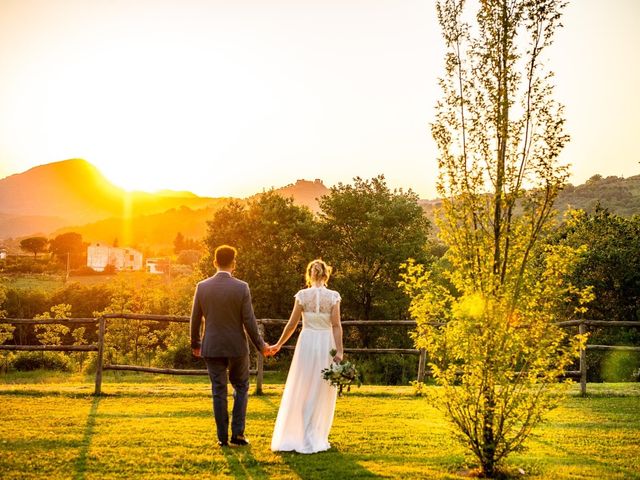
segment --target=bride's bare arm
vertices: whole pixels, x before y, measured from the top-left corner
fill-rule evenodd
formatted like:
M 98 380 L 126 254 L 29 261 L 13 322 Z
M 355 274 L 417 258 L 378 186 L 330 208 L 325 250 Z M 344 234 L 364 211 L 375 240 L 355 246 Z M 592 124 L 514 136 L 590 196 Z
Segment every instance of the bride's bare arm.
M 334 361 L 338 363 L 342 360 L 344 355 L 343 346 L 343 335 L 341 323 L 340 312 L 340 302 L 338 301 L 333 307 L 331 313 L 331 318 L 332 330 L 335 342 L 337 352 L 334 357 Z
M 282 333 L 280 338 L 275 346 L 279 350 L 288 340 L 296 329 L 301 318 L 302 308 L 298 301 L 296 300 L 289 320 L 285 326 Z

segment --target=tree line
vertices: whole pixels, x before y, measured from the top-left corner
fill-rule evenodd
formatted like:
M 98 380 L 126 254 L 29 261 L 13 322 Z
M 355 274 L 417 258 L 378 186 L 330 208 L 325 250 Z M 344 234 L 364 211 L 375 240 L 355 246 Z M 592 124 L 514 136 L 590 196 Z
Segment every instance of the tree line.
M 382 175 L 368 180 L 357 178 L 350 184 L 339 184 L 320 200 L 320 213 L 314 216 L 308 208 L 295 205 L 292 200 L 267 192 L 247 202 L 233 201 L 215 213 L 208 223 L 208 233 L 203 242 L 207 252 L 194 272 L 170 279 L 130 274 L 116 276 L 113 282 L 104 285 L 84 286 L 73 283 L 54 293 L 5 289 L 1 304 L 7 316 L 29 318 L 55 308 L 75 316 L 90 316 L 108 312 L 150 313 L 188 315 L 195 282 L 213 273 L 212 253 L 216 246 L 225 243 L 234 245 L 239 251 L 236 275 L 251 284 L 255 314 L 260 318 L 287 318 L 293 305 L 293 295 L 304 286 L 304 269 L 310 260 L 321 257 L 335 268 L 329 287 L 339 290 L 343 297 L 343 318 L 348 319 L 407 319 L 409 299 L 397 286 L 401 263 L 410 257 L 429 264 L 434 256 L 429 238 L 430 225 L 413 191 L 391 190 Z M 170 327 L 142 321 L 112 321 L 109 326 L 111 360 L 154 363 L 187 366 L 191 364 L 186 333 L 180 331 L 181 325 Z M 415 374 L 416 358 L 369 359 L 369 378 L 391 383 L 405 383 Z M 352 346 L 372 347 L 393 345 L 409 348 L 412 342 L 406 331 L 380 328 L 364 328 L 347 331 Z M 180 255 L 190 251 L 195 246 L 179 233 L 174 240 L 174 248 Z M 39 340 L 34 329 L 22 326 L 16 335 L 26 342 Z M 72 341 L 70 332 L 61 341 Z M 276 329 L 267 336 L 277 337 Z M 88 328 L 85 336 L 95 333 Z

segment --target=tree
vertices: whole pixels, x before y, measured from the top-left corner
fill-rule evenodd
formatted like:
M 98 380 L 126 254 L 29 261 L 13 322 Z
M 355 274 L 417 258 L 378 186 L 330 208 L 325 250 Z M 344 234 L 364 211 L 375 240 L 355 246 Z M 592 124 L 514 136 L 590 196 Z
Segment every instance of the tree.
M 294 205 L 291 198 L 286 199 L 271 191 L 245 204 L 234 201 L 216 212 L 212 221 L 208 222 L 208 232 L 205 242 L 208 253 L 203 257 L 200 266 L 203 275 L 210 275 L 214 272 L 213 261 L 213 254 L 216 247 L 222 244 L 230 244 L 238 249 L 236 276 L 250 283 L 255 310 L 258 317 L 273 318 L 284 318 L 288 316 L 293 303 L 293 295 L 304 286 L 304 271 L 307 263 L 317 255 L 317 234 L 312 214 L 307 208 Z
M 179 254 L 185 250 L 202 250 L 202 244 L 196 240 L 189 238 L 185 238 L 181 232 L 178 232 L 173 242 L 174 248 L 174 253 Z
M 179 254 L 176 262 L 181 265 L 193 265 L 199 262 L 202 256 L 202 252 L 198 250 L 192 250 L 182 250 Z
M 70 332 L 70 328 L 62 323 L 59 324 L 37 324 L 34 331 L 39 332 L 36 336 L 42 345 L 62 345 L 62 339 Z M 33 317 L 38 320 L 59 319 L 66 319 L 70 318 L 71 309 L 71 305 L 66 304 L 54 305 L 49 311 Z
M 184 237 L 181 232 L 178 232 L 173 242 L 174 248 L 174 253 L 178 254 L 179 253 L 184 249 L 184 245 L 185 241 Z
M 640 235 L 640 215 L 627 218 L 613 213 L 597 204 L 594 212 L 574 211 L 570 212 L 568 220 L 559 228 L 555 238 L 549 239 L 552 243 L 578 247 L 584 245 L 588 248 L 581 257 L 570 279 L 572 283 L 581 286 L 592 286 L 596 298 L 590 307 L 590 317 L 605 320 L 640 320 Z
M 49 250 L 62 262 L 66 262 L 68 256 L 70 265 L 73 269 L 85 263 L 84 260 L 84 256 L 86 253 L 86 244 L 83 242 L 81 234 L 74 232 L 69 232 L 56 236 L 52 241 L 51 239 Z
M 34 258 L 36 258 L 38 253 L 41 253 L 47 250 L 48 240 L 44 237 L 28 237 L 30 238 L 23 239 L 20 243 L 20 248 L 24 251 L 29 252 L 34 254 Z
M 411 191 L 390 190 L 383 175 L 370 179 L 355 178 L 353 184 L 340 184 L 331 188 L 329 194 L 321 198 L 319 219 L 323 241 L 323 255 L 335 269 L 335 287 L 349 300 L 343 307 L 345 316 L 359 319 L 386 318 L 401 318 L 407 315 L 408 299 L 397 287 L 399 276 L 399 265 L 411 257 L 425 260 L 425 247 L 430 224 L 418 202 L 418 196 Z
M 404 285 L 413 295 L 411 310 L 418 323 L 415 340 L 417 346 L 427 348 L 435 381 L 444 388 L 437 404 L 446 412 L 463 441 L 479 462 L 482 475 L 493 476 L 502 459 L 521 446 L 545 413 L 557 403 L 557 378 L 577 355 L 584 337 L 570 337 L 555 324 L 560 307 L 569 299 L 576 299 L 575 313 L 584 312 L 584 304 L 592 298 L 588 288 L 581 289 L 565 282 L 581 251 L 567 245 L 545 248 L 540 242 L 549 229 L 553 203 L 566 180 L 568 167 L 559 164 L 558 156 L 568 139 L 564 129 L 563 107 L 552 99 L 551 73 L 545 71 L 541 55 L 551 43 L 566 2 L 554 0 L 490 0 L 479 2 L 474 24 L 467 23 L 464 0 L 442 0 L 437 3 L 437 12 L 447 49 L 444 78 L 440 82 L 444 97 L 438 102 L 432 132 L 439 150 L 438 194 L 444 199 L 438 220 L 441 237 L 449 247 L 445 255 L 444 281 L 419 264 L 408 262 Z
M 181 304 L 187 304 L 192 298 L 192 281 L 187 293 L 183 287 L 166 283 L 160 276 L 140 273 L 124 276 L 118 276 L 110 284 L 111 296 L 109 305 L 103 310 L 95 313 L 95 317 L 107 313 L 134 313 L 184 315 L 188 312 L 184 309 L 178 312 L 173 308 L 174 302 L 178 301 L 177 297 L 183 297 Z M 157 330 L 162 330 L 165 326 L 154 321 L 140 320 L 113 319 L 109 324 L 105 337 L 105 341 L 109 348 L 106 352 L 107 358 L 113 363 L 117 363 L 118 359 L 128 361 L 138 362 L 141 355 L 145 355 L 149 360 L 152 350 L 158 346 Z
M 628 321 L 640 321 L 640 241 L 640 215 L 629 218 L 617 215 L 597 204 L 594 212 L 574 211 L 569 213 L 568 219 L 560 227 L 550 243 L 578 247 L 583 245 L 587 247 L 577 264 L 575 270 L 568 275 L 566 280 L 580 287 L 592 286 L 595 299 L 590 306 L 589 318 L 614 322 L 621 320 Z M 613 381 L 630 380 L 636 378 L 640 357 L 637 352 L 605 352 L 595 351 L 588 354 L 588 380 L 593 381 Z M 640 332 L 638 328 L 626 327 L 603 328 L 590 328 L 592 343 L 608 345 L 640 345 Z M 616 361 L 617 368 L 604 368 L 614 360 L 624 359 L 627 367 Z

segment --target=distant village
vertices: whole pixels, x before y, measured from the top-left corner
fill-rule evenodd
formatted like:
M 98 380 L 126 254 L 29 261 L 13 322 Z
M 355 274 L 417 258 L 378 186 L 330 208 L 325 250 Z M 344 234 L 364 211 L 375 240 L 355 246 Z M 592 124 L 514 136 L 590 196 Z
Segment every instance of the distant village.
M 165 272 L 169 259 L 164 257 L 150 258 L 144 260 L 143 253 L 133 248 L 127 247 L 118 247 L 100 243 L 92 243 L 87 246 L 86 257 L 86 266 L 97 272 L 104 272 L 111 269 L 115 272 L 124 271 L 145 271 L 152 274 L 161 274 Z M 15 254 L 11 254 L 8 248 L 0 246 L 0 261 L 5 260 L 10 256 L 19 256 Z M 29 255 L 23 254 L 19 254 L 20 257 L 26 257 Z
M 143 254 L 137 250 L 130 248 L 125 248 L 115 247 L 98 243 L 94 243 L 87 247 L 87 266 L 98 272 L 102 272 L 111 264 L 116 271 L 139 271 L 143 269 L 149 273 L 158 274 L 164 273 L 159 266 L 166 260 L 157 258 L 149 258 L 143 263 Z

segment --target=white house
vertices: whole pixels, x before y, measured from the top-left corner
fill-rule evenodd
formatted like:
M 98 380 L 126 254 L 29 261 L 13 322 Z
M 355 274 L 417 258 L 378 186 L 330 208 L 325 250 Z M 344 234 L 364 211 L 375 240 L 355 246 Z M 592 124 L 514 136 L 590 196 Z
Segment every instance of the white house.
M 0 248 L 0 260 L 3 260 L 7 258 L 7 250 L 3 248 Z
M 141 252 L 131 248 L 126 248 L 112 247 L 107 245 L 103 245 L 99 243 L 88 245 L 87 254 L 87 266 L 97 271 L 103 271 L 109 265 L 113 265 L 115 269 L 119 271 L 124 270 L 134 271 L 135 270 L 141 270 L 143 266 L 143 256 Z
M 151 258 L 146 260 L 145 265 L 146 263 L 146 271 L 149 273 L 156 274 L 160 274 L 164 273 L 160 270 L 159 265 L 160 261 L 156 258 Z

